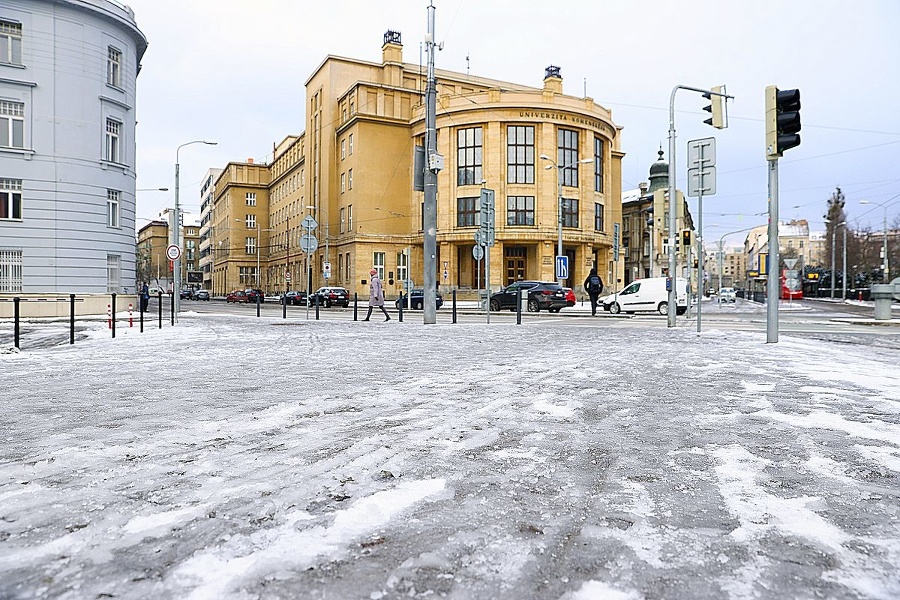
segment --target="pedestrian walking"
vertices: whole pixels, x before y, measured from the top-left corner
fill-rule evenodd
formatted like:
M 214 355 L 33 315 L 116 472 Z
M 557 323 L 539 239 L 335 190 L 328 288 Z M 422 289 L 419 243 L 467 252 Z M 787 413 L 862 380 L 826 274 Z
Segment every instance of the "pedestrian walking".
M 144 282 L 141 289 L 140 296 L 140 312 L 147 312 L 148 310 L 150 293 L 149 295 L 149 288 L 146 282 Z
M 592 316 L 596 316 L 598 299 L 603 289 L 603 283 L 595 267 L 590 272 L 584 283 L 584 289 L 588 292 L 591 303 L 591 312 Z
M 385 322 L 391 319 L 384 305 L 384 293 L 382 283 L 375 268 L 370 271 L 370 295 L 368 305 L 368 311 L 364 321 L 369 321 L 374 308 L 379 307 L 385 316 Z

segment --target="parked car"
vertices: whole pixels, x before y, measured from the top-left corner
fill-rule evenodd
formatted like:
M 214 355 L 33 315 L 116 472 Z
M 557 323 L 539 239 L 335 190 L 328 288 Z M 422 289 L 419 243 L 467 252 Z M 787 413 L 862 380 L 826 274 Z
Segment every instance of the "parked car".
M 527 290 L 528 299 L 526 306 L 529 312 L 538 312 L 543 309 L 552 312 L 558 312 L 567 305 L 566 297 L 562 287 L 556 282 L 531 281 L 517 281 L 491 296 L 490 309 L 496 311 L 507 309 L 515 311 L 518 303 L 520 290 Z
M 577 303 L 577 299 L 573 289 L 566 287 L 563 290 L 565 294 L 567 307 L 572 307 Z
M 191 299 L 192 297 L 192 290 L 188 289 L 182 289 L 180 292 L 180 299 L 184 300 L 185 299 Z
M 418 289 L 413 289 L 409 295 L 404 295 L 402 299 L 398 298 L 395 302 L 395 306 L 399 310 L 402 304 L 404 309 L 409 309 L 411 303 L 411 308 L 417 310 L 422 309 L 424 304 L 424 290 L 420 288 Z M 443 299 L 441 293 L 436 291 L 436 308 L 440 309 L 443 304 Z
M 243 303 L 248 303 L 248 296 L 244 290 L 236 290 L 229 293 L 226 297 L 226 302 Z
M 200 300 L 209 301 L 210 297 L 209 291 L 204 289 L 199 289 L 194 291 L 192 295 L 192 299 L 200 301 Z
M 306 306 L 307 295 L 306 291 L 289 291 L 284 294 L 286 304 L 290 305 L 299 306 Z
M 265 295 L 262 289 L 246 289 L 245 292 L 247 296 L 247 302 L 256 304 L 258 298 L 259 303 L 263 303 L 265 300 Z
M 736 302 L 736 292 L 734 288 L 730 287 L 722 287 L 719 291 L 718 299 L 720 303 L 725 302 Z
M 620 291 L 606 296 L 600 300 L 603 309 L 614 314 L 625 311 L 628 315 L 640 311 L 656 311 L 665 316 L 668 312 L 668 292 L 666 288 L 667 277 L 655 277 L 636 280 Z M 680 315 L 686 313 L 688 300 L 687 279 L 677 278 L 676 285 L 676 314 Z
M 348 307 L 350 295 L 347 289 L 340 287 L 321 287 L 309 296 L 310 305 L 314 306 L 318 299 L 318 304 L 326 308 L 333 306 Z

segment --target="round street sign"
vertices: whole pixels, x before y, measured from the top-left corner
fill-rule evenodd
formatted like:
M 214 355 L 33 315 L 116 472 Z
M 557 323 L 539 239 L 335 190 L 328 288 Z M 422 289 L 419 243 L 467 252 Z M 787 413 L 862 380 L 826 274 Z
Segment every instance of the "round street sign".
M 178 245 L 172 244 L 167 247 L 166 252 L 166 257 L 173 261 L 178 260 L 181 256 L 181 250 Z
M 291 275 L 290 271 L 286 271 L 285 274 L 285 278 L 286 282 L 290 282 L 291 280 Z
M 479 245 L 475 245 L 473 248 L 473 258 L 476 260 L 481 260 L 484 256 L 484 251 L 483 247 Z

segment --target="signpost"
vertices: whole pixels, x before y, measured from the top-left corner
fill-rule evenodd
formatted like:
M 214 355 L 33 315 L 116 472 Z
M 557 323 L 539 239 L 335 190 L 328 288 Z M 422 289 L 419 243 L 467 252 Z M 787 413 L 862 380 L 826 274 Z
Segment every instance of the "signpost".
M 318 223 L 311 215 L 307 215 L 301 222 L 302 227 L 306 229 L 306 233 L 301 236 L 300 245 L 302 251 L 310 256 L 318 247 L 318 240 L 311 232 L 318 227 Z M 311 291 L 310 287 L 312 270 L 311 261 L 311 257 L 307 255 L 307 299 L 309 298 Z M 309 319 L 309 301 L 307 301 L 306 312 L 306 318 Z
M 480 230 L 475 233 L 476 248 L 480 250 L 485 259 L 486 305 L 486 322 L 490 324 L 490 294 L 491 290 L 490 279 L 490 248 L 495 244 L 495 193 L 493 189 L 482 188 L 480 195 Z M 477 249 L 473 249 L 473 256 L 480 260 L 475 254 Z M 487 251 L 480 248 L 483 246 L 487 247 Z M 480 300 L 480 288 L 479 290 L 479 302 Z M 480 261 L 478 267 L 480 272 Z
M 703 256 L 702 199 L 704 195 L 714 195 L 716 191 L 716 184 L 715 159 L 716 145 L 715 138 L 709 137 L 688 142 L 688 196 L 698 198 L 698 225 L 696 238 L 697 248 L 697 285 L 698 289 L 697 312 L 697 333 L 701 332 L 701 307 L 702 287 L 704 283 L 703 272 Z M 688 307 L 690 307 L 690 288 L 688 294 Z M 685 256 L 689 256 L 688 248 L 685 248 Z

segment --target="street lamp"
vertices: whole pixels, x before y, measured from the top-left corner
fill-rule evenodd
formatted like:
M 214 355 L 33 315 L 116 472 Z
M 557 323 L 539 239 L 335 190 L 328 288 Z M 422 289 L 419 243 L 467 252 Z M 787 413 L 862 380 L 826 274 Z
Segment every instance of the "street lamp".
M 843 252 L 844 271 L 846 271 L 846 221 L 841 221 L 833 226 L 832 233 L 832 257 L 831 280 L 831 299 L 834 299 L 835 295 L 835 277 L 836 263 L 835 259 L 836 237 L 836 232 L 839 227 L 844 227 L 843 238 L 844 243 Z M 843 289 L 842 287 L 842 292 L 846 297 L 846 273 L 844 273 L 842 279 Z M 825 219 L 826 224 L 832 221 Z
M 595 160 L 592 158 L 583 159 L 572 163 L 560 166 L 545 154 L 541 154 L 540 159 L 548 161 L 552 165 L 547 165 L 544 169 L 557 168 L 558 204 L 558 233 L 557 256 L 562 256 L 563 251 L 562 240 L 563 215 L 562 206 L 562 190 L 561 171 L 567 169 L 577 166 L 579 164 L 586 164 L 591 163 Z M 562 280 L 558 278 L 557 280 L 562 286 Z
M 883 276 L 883 282 L 887 284 L 890 280 L 889 273 L 888 244 L 887 223 L 887 210 L 889 202 L 879 203 L 867 200 L 861 200 L 859 204 L 870 204 L 881 207 L 884 211 L 883 220 L 883 244 L 882 248 L 883 258 L 882 266 L 884 275 Z M 896 195 L 892 199 L 897 197 Z
M 179 156 L 180 149 L 186 146 L 199 143 L 216 146 L 217 142 L 204 140 L 195 140 L 179 145 L 176 150 L 175 175 L 175 199 L 174 218 L 175 222 L 172 228 L 171 239 L 172 244 L 176 246 L 181 250 L 180 228 L 181 224 L 181 219 L 179 199 L 179 175 L 180 171 Z M 173 261 L 173 299 L 174 303 L 173 320 L 177 321 L 177 315 L 180 309 L 181 275 L 181 261 L 179 252 L 179 258 Z

